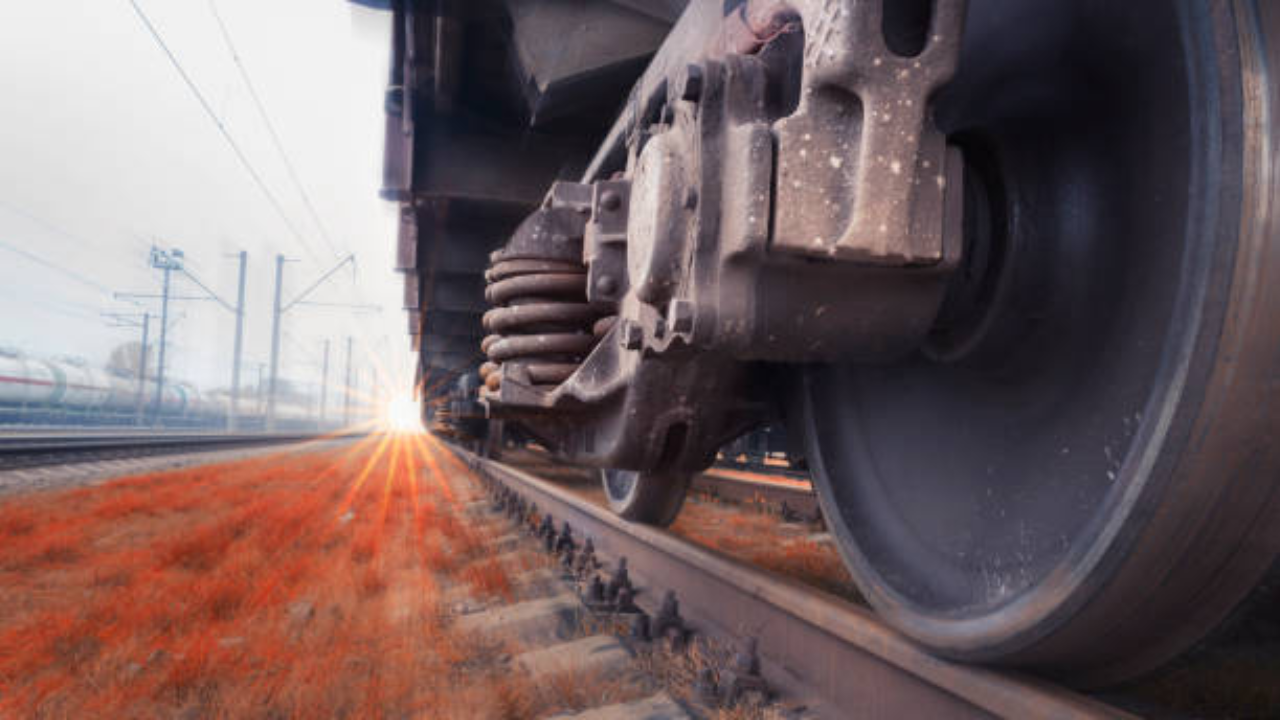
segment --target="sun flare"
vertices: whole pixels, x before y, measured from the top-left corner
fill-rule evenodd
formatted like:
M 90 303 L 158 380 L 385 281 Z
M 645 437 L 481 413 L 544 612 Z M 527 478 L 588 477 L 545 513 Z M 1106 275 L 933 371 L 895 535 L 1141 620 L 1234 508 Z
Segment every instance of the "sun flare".
M 393 397 L 386 405 L 383 418 L 386 428 L 392 432 L 403 433 L 417 433 L 423 431 L 419 405 L 412 395 L 406 394 Z

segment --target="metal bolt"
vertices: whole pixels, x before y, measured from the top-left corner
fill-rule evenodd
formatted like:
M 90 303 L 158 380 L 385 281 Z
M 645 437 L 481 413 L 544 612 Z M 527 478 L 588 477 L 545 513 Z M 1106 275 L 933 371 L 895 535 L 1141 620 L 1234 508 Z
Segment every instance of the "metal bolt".
M 701 66 L 689 63 L 677 77 L 675 88 L 675 96 L 680 99 L 696 103 L 700 98 L 703 84 L 703 72 Z
M 757 676 L 760 674 L 760 661 L 758 655 L 758 640 L 753 636 L 747 638 L 744 647 L 734 656 L 734 669 L 738 672 L 748 675 Z
M 601 275 L 597 280 L 595 284 L 596 290 L 602 295 L 607 297 L 613 295 L 617 289 L 617 282 L 615 278 L 610 275 Z
M 649 630 L 649 617 L 641 612 L 630 615 L 629 630 L 630 637 L 634 640 L 641 641 L 647 641 L 650 639 Z
M 601 195 L 600 206 L 607 211 L 616 211 L 621 207 L 622 199 L 620 195 L 615 190 L 607 190 Z
M 692 301 L 684 299 L 674 299 L 669 303 L 668 314 L 668 323 L 673 333 L 684 334 L 692 333 L 694 325 L 694 310 Z
M 714 707 L 719 704 L 719 693 L 713 670 L 707 667 L 703 667 L 698 673 L 697 679 L 695 683 L 695 688 L 698 698 L 705 704 Z
M 658 614 L 651 623 L 651 634 L 656 638 L 666 638 L 672 650 L 680 649 L 684 645 L 685 631 L 684 624 L 679 612 L 679 605 L 674 592 L 669 590 L 665 594 Z
M 557 553 L 572 552 L 575 545 L 572 536 L 571 528 L 568 522 L 564 521 L 562 528 L 555 545 L 555 550 Z
M 600 604 L 604 602 L 605 589 L 603 583 L 598 575 L 594 575 L 587 587 L 587 600 L 588 604 Z
M 608 583 L 606 597 L 610 600 L 615 600 L 622 589 L 631 587 L 627 565 L 627 560 L 624 555 L 619 560 L 614 572 Z
M 760 662 L 757 649 L 757 640 L 753 637 L 749 637 L 744 647 L 735 655 L 731 667 L 721 673 L 723 696 L 724 702 L 728 705 L 735 705 L 749 694 L 754 694 L 763 699 L 769 695 L 768 687 L 760 671 Z
M 621 614 L 629 614 L 636 613 L 640 611 L 634 602 L 634 591 L 628 586 L 619 589 L 615 604 L 615 612 Z
M 643 329 L 636 322 L 629 320 L 624 320 L 619 336 L 622 347 L 628 350 L 636 350 L 640 349 L 643 343 L 644 337 Z

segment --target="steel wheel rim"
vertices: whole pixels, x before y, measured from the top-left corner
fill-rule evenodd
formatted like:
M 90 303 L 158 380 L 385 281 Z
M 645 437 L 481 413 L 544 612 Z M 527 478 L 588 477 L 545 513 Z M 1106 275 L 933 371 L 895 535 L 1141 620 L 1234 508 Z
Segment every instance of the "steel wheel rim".
M 1107 319 L 1098 312 L 1124 313 L 1114 302 L 1091 308 L 1088 297 L 1065 309 L 1108 327 L 1101 345 L 1060 358 L 1055 371 L 1083 381 L 1048 383 L 1039 395 L 1016 383 L 1019 367 L 1042 374 L 1061 346 L 1045 339 L 1011 363 L 1007 354 L 1009 339 L 1026 337 L 1027 332 L 989 314 L 963 325 L 965 337 L 945 337 L 938 347 L 893 368 L 810 368 L 805 374 L 801 412 L 823 507 L 866 596 L 896 625 L 944 653 L 972 659 L 1013 659 L 1075 613 L 1099 570 L 1119 562 L 1114 555 L 1137 531 L 1129 519 L 1158 488 L 1162 444 L 1185 393 L 1192 351 L 1212 287 L 1213 242 L 1190 240 L 1218 236 L 1216 209 L 1186 204 L 1181 233 L 1157 232 L 1148 237 L 1183 237 L 1180 261 L 1145 277 L 1098 249 L 1098 240 L 1119 237 L 1117 226 L 1102 227 L 1082 244 L 1069 219 L 1058 219 L 1055 251 L 1078 267 L 1099 257 L 1122 268 L 1119 287 L 1133 303 L 1162 315 L 1158 337 L 1129 332 L 1137 319 L 1150 328 L 1152 314 Z M 1034 147 L 1040 158 L 976 121 L 962 94 L 990 86 L 991 72 L 966 67 L 971 45 L 992 51 L 982 34 L 1000 25 L 984 15 L 1003 8 L 973 1 L 958 83 L 939 101 L 938 120 L 979 154 L 993 149 L 1007 186 L 1013 266 L 1053 291 L 1070 284 L 1016 254 L 1028 241 L 1028 193 L 1045 192 L 1045 186 L 1025 186 L 1030 162 L 1112 178 L 1116 164 L 1138 167 L 1126 142 L 1114 142 L 1111 159 L 1083 150 L 1095 167 L 1071 166 L 1049 137 Z M 1113 119 L 1104 127 L 1128 143 L 1139 128 L 1161 142 L 1194 129 L 1213 129 L 1210 120 L 1232 110 L 1191 86 L 1182 117 L 1171 117 L 1164 105 L 1161 120 L 1118 127 Z M 1224 168 L 1211 166 L 1224 139 L 1211 136 L 1186 142 L 1183 166 L 1150 169 L 1157 177 L 1139 179 L 1146 189 L 1170 189 L 1183 177 L 1191 195 L 1194 176 L 1221 177 Z M 1093 8 L 1063 7 L 1022 9 L 1027 14 L 1014 19 L 1025 47 L 1051 51 L 1069 39 L 1036 24 L 1059 23 L 1062 32 L 1090 36 L 1061 14 L 1086 14 Z M 1168 7 L 1173 16 L 1151 20 L 1147 27 L 1165 22 L 1164 35 L 1186 32 L 1186 51 L 1193 55 L 1212 31 L 1208 9 Z M 1117 418 L 1124 442 L 1109 442 L 1110 426 L 1092 444 L 1064 431 L 1088 416 Z M 1028 279 L 1004 274 L 988 285 L 987 298 L 1027 300 Z M 1103 388 L 1118 402 L 1142 386 L 1136 414 L 1111 412 Z M 994 456 L 997 467 L 977 467 L 978 458 L 957 452 L 956 436 Z M 983 469 L 993 478 L 1023 478 L 1011 484 L 985 483 L 998 500 L 989 502 L 980 481 Z M 1079 338 L 1081 327 L 1050 317 L 1043 324 Z M 998 562 L 966 574 L 966 558 L 994 556 Z M 995 56 L 990 62 L 1034 70 L 1034 63 Z M 1009 517 L 1036 517 L 1036 528 L 1017 530 Z M 993 114 L 1017 109 L 1015 100 L 995 100 Z M 1206 72 L 1193 56 L 1185 81 Z M 1084 208 L 1102 200 L 1077 187 Z M 1078 451 L 1096 453 L 1091 459 L 1070 460 L 1072 445 Z M 983 376 L 987 382 L 955 383 L 956 376 Z M 1127 335 L 1142 352 L 1112 342 Z M 1057 659 L 1029 653 L 1029 660 L 1052 665 Z M 1160 14 L 1146 6 L 1116 12 Z M 1109 98 L 1116 90 L 1103 86 L 1092 90 Z M 1012 442 L 991 443 L 992 436 L 1012 435 Z M 998 553 L 1001 543 L 1025 557 Z M 1125 371 L 1102 367 L 1105 356 Z M 1018 545 L 1018 531 L 1033 535 Z M 1130 378 L 1151 377 L 1145 387 Z M 983 191 L 1002 194 L 988 182 Z M 1055 444 L 1066 453 L 1045 452 Z

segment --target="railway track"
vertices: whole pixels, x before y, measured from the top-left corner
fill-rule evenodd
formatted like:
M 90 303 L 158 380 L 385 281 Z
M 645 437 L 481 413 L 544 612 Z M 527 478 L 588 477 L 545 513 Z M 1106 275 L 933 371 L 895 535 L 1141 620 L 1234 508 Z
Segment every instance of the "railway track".
M 800 520 L 817 523 L 822 523 L 822 516 L 817 497 L 810 485 L 796 481 L 771 481 L 765 477 L 753 478 L 754 474 L 726 468 L 714 467 L 692 478 L 689 492 L 716 500 L 751 506 L 766 506 L 768 510 L 789 520 Z
M 7 470 L 125 458 L 181 453 L 202 450 L 226 449 L 261 445 L 293 443 L 318 437 L 312 433 L 233 434 L 215 433 L 132 433 L 124 434 L 78 433 L 0 435 L 0 470 Z
M 864 609 L 710 552 L 659 530 L 622 521 L 596 505 L 521 470 L 454 448 L 459 457 L 481 476 L 508 515 L 540 525 L 539 536 L 547 547 L 581 547 L 589 537 L 605 577 L 623 560 L 635 590 L 634 605 L 644 620 L 631 621 L 661 638 L 682 637 L 687 631 L 740 647 L 754 646 L 759 653 L 760 677 L 743 677 L 740 671 L 721 675 L 720 694 L 735 692 L 723 684 L 726 676 L 738 685 L 764 682 L 781 697 L 804 699 L 806 706 L 820 716 L 845 717 L 854 712 L 862 717 L 969 717 L 1072 718 L 1127 716 L 1123 711 L 1087 697 L 1027 676 L 956 664 L 931 656 L 875 618 Z M 670 599 L 676 600 L 675 623 L 670 613 Z

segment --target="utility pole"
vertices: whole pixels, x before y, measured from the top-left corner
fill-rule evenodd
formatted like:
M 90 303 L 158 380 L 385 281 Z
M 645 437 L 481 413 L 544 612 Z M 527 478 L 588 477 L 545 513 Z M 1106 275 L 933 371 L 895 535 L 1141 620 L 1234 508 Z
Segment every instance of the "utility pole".
M 319 423 L 321 426 L 324 424 L 326 412 L 327 390 L 329 367 L 330 345 L 330 339 L 325 339 L 323 345 L 323 353 L 322 378 L 320 387 L 319 410 Z
M 350 417 L 352 386 L 352 356 L 353 340 L 350 336 L 347 338 L 346 359 L 346 374 L 344 404 L 343 423 L 344 427 L 350 426 Z
M 258 362 L 258 377 L 256 397 L 256 410 L 257 414 L 262 415 L 264 408 L 265 369 L 265 363 Z
M 237 320 L 232 367 L 232 381 L 231 404 L 226 423 L 228 429 L 234 428 L 237 406 L 242 346 L 247 253 L 242 250 L 239 254 L 239 292 L 237 305 L 233 306 L 212 290 L 185 266 L 185 256 L 181 250 L 163 251 L 153 246 L 150 258 L 151 266 L 165 270 L 163 294 L 159 295 L 136 293 L 115 293 L 115 298 L 135 302 L 142 299 L 154 299 L 158 297 L 162 300 L 162 325 L 157 380 L 157 393 L 154 410 L 157 419 L 162 399 L 165 367 L 166 336 L 168 327 L 168 305 L 170 301 L 214 301 L 236 316 Z M 183 295 L 175 296 L 170 293 L 171 271 L 178 271 L 201 289 L 206 295 Z
M 166 251 L 153 247 L 150 256 L 151 267 L 163 270 L 163 282 L 160 336 L 158 354 L 156 392 L 153 404 L 153 424 L 159 424 L 163 398 L 168 322 L 168 311 L 171 275 L 174 270 L 182 270 L 184 253 L 177 249 Z
M 270 362 L 269 386 L 267 400 L 266 422 L 268 431 L 275 430 L 275 419 L 278 373 L 280 335 L 283 270 L 285 259 L 284 255 L 276 254 L 275 284 Z
M 149 330 L 150 312 L 143 312 L 142 335 L 137 377 L 137 394 L 135 414 L 137 424 L 142 424 L 145 398 L 145 377 L 149 348 Z
M 137 327 L 142 331 L 140 348 L 135 376 L 136 384 L 136 390 L 134 414 L 134 424 L 142 425 L 144 414 L 147 359 L 149 340 L 149 324 L 151 317 L 150 311 L 139 314 L 125 314 L 113 312 L 103 313 L 104 317 L 111 321 L 110 327 Z
M 283 255 L 277 255 L 276 268 L 276 281 L 273 314 L 271 364 L 266 416 L 268 429 L 275 429 L 275 412 L 279 365 L 279 350 L 282 319 L 284 314 L 294 307 L 300 304 L 347 308 L 359 310 L 377 310 L 377 307 L 364 305 L 305 303 L 305 299 L 339 270 L 350 262 L 354 268 L 355 255 L 350 253 L 290 301 L 284 304 L 282 297 L 283 275 L 283 266 L 286 261 Z
M 242 250 L 239 254 L 239 274 L 237 304 L 235 309 L 236 323 L 229 413 L 227 420 L 227 429 L 232 432 L 237 428 L 243 340 L 243 328 L 245 313 L 245 301 L 247 258 L 247 252 Z

